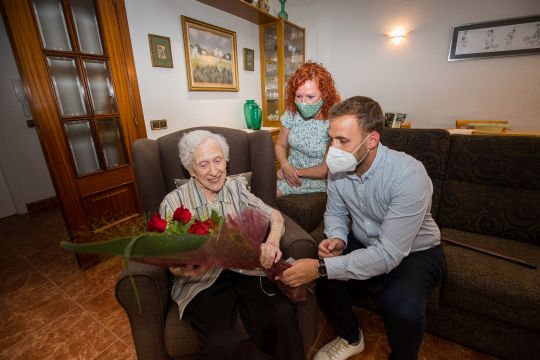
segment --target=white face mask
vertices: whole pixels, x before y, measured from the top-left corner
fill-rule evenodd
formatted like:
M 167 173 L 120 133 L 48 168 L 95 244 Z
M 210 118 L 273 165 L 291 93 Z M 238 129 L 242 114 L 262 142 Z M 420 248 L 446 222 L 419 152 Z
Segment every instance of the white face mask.
M 326 159 L 326 162 L 331 173 L 334 174 L 342 172 L 349 172 L 354 171 L 359 164 L 362 163 L 365 158 L 369 152 L 369 149 L 360 160 L 357 160 L 353 153 L 363 145 L 369 137 L 369 134 L 357 148 L 350 152 L 331 146 L 328 151 Z

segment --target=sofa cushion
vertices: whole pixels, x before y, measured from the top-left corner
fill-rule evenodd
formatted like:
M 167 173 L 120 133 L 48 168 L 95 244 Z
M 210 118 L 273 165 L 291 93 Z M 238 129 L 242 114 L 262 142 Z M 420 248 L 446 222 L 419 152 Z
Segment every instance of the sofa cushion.
M 451 140 L 451 147 L 438 222 L 441 227 L 453 228 L 471 232 L 533 243 L 540 246 L 540 172 L 540 137 L 480 136 L 452 135 Z
M 290 217 L 308 233 L 316 229 L 320 224 L 323 218 L 326 207 L 327 196 L 326 192 L 314 192 L 316 193 L 298 194 L 293 194 L 285 195 L 277 199 L 279 209 Z
M 450 144 L 450 134 L 447 130 L 437 129 L 416 129 L 384 128 L 381 141 L 386 146 L 394 150 L 404 152 L 414 157 L 418 160 L 422 162 L 433 183 L 433 192 L 431 212 L 435 220 L 437 221 L 440 204 L 443 181 L 444 180 Z
M 540 331 L 540 305 L 540 270 L 531 269 L 515 263 L 442 241 L 447 262 L 448 274 L 442 283 L 440 303 L 478 314 L 534 331 Z M 531 263 L 540 264 L 540 250 L 538 246 L 526 243 L 452 229 L 441 228 L 442 237 L 461 242 L 494 252 L 521 259 Z

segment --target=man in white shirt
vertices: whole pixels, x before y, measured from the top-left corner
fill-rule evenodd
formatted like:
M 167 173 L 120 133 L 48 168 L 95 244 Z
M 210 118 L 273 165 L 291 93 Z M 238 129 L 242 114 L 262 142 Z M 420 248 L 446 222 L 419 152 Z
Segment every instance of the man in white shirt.
M 291 286 L 299 286 L 318 278 L 317 293 L 319 304 L 333 326 L 338 337 L 320 349 L 313 359 L 345 359 L 364 350 L 364 340 L 355 315 L 352 310 L 350 290 L 360 285 L 362 280 L 383 281 L 383 289 L 380 295 L 381 310 L 391 351 L 389 359 L 416 359 L 423 340 L 426 304 L 431 292 L 445 273 L 445 260 L 440 245 L 440 231 L 430 212 L 433 189 L 432 183 L 422 163 L 407 154 L 392 150 L 380 143 L 384 120 L 384 114 L 379 104 L 370 98 L 355 96 L 335 105 L 330 111 L 329 135 L 332 143 L 327 155 L 327 162 L 329 170 L 327 208 L 325 214 L 325 233 L 328 238 L 319 244 L 319 260 L 301 259 L 281 275 L 280 280 Z

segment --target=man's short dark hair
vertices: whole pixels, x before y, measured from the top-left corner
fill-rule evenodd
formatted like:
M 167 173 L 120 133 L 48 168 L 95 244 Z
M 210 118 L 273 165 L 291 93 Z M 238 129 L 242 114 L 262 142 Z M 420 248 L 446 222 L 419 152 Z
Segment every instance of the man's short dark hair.
M 363 131 L 367 133 L 375 131 L 382 135 L 384 120 L 384 114 L 380 105 L 374 100 L 368 97 L 362 96 L 354 96 L 334 105 L 329 112 L 329 119 L 331 120 L 334 118 L 349 115 L 356 117 L 359 126 Z

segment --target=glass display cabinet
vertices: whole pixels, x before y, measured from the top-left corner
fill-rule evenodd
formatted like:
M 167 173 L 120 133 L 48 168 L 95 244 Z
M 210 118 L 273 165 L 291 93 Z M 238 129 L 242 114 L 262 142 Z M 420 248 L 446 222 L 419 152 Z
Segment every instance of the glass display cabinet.
M 280 127 L 280 116 L 285 112 L 285 90 L 287 83 L 296 70 L 305 62 L 305 30 L 281 18 L 274 22 L 260 25 L 261 73 L 263 127 Z

